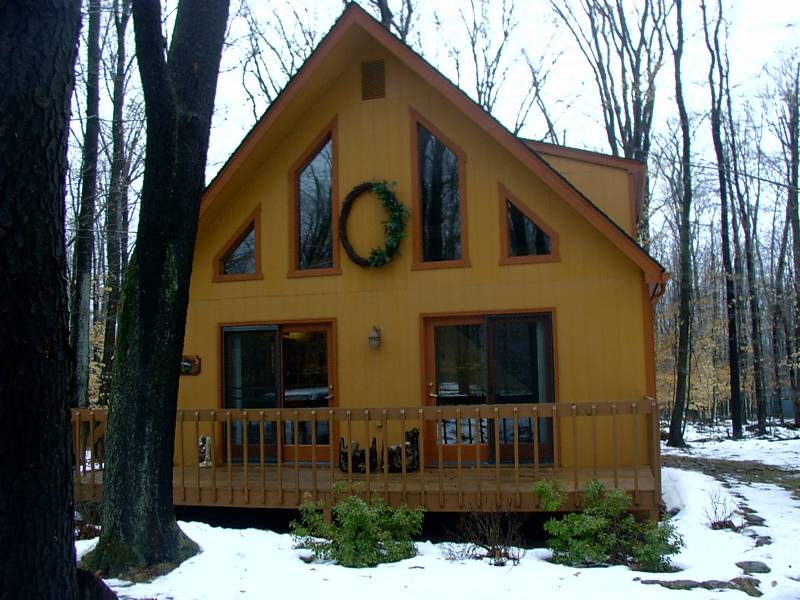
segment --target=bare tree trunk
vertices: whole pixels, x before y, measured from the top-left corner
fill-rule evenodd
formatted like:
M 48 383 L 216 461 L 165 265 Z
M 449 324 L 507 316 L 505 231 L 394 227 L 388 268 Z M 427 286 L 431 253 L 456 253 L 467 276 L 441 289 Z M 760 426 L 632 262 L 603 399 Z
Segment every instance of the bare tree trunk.
M 136 247 L 125 276 L 110 406 L 102 508 L 103 526 L 100 540 L 89 561 L 92 568 L 114 575 L 127 572 L 130 567 L 144 567 L 160 563 L 177 563 L 196 551 L 196 546 L 177 528 L 172 503 L 173 453 L 179 372 L 178 367 L 183 342 L 192 262 L 218 72 L 229 7 L 229 0 L 181 0 L 178 5 L 171 44 L 165 57 L 160 0 L 137 0 L 133 5 L 136 48 L 145 101 L 147 136 L 145 167 Z
M 727 311 L 728 333 L 728 353 L 730 376 L 730 410 L 732 422 L 732 434 L 735 440 L 743 436 L 742 420 L 742 406 L 740 374 L 736 293 L 731 253 L 731 243 L 728 225 L 729 221 L 728 188 L 728 172 L 722 137 L 722 97 L 724 90 L 724 71 L 720 59 L 719 30 L 722 18 L 721 0 L 718 0 L 718 14 L 713 33 L 709 30 L 710 24 L 707 17 L 705 0 L 701 2 L 704 19 L 704 30 L 706 43 L 711 59 L 708 75 L 708 79 L 711 96 L 711 126 L 713 143 L 717 161 L 720 199 L 723 267 L 725 278 L 725 296 Z
M 784 94 L 784 100 L 786 117 L 785 122 L 785 136 L 782 141 L 787 156 L 788 196 L 789 213 L 792 232 L 792 252 L 794 272 L 794 341 L 793 345 L 795 352 L 800 348 L 800 220 L 798 198 L 798 188 L 800 165 L 800 60 L 797 60 Z M 795 376 L 793 380 L 794 411 L 795 425 L 800 426 L 800 369 L 797 364 L 798 358 L 793 355 L 792 363 Z
M 677 372 L 675 398 L 670 424 L 668 446 L 684 446 L 683 425 L 685 407 L 688 401 L 689 357 L 693 287 L 691 244 L 691 215 L 692 193 L 691 160 L 691 128 L 683 97 L 681 66 L 684 43 L 684 37 L 682 11 L 682 0 L 675 0 L 677 19 L 676 43 L 671 45 L 673 49 L 676 96 L 682 136 L 681 192 L 682 192 L 679 228 L 680 283 L 679 292 L 679 326 Z
M 4 598 L 77 599 L 70 458 L 71 444 L 69 410 L 72 363 L 69 345 L 64 209 L 67 135 L 80 16 L 78 1 L 40 0 L 32 3 L 5 3 L 0 21 L 0 221 L 0 356 L 0 419 L 4 425 L 0 441 L 0 482 L 0 595 Z
M 753 351 L 753 374 L 755 391 L 754 398 L 757 420 L 757 430 L 759 435 L 766 435 L 766 392 L 761 322 L 761 312 L 755 256 L 755 232 L 758 226 L 755 217 L 758 207 L 751 211 L 746 197 L 750 188 L 746 173 L 740 172 L 739 161 L 739 149 L 737 141 L 737 132 L 734 128 L 730 94 L 726 84 L 727 103 L 729 127 L 730 159 L 732 167 L 732 195 L 737 199 L 740 218 L 744 232 L 744 253 L 747 275 L 747 299 L 750 311 L 751 338 Z
M 131 0 L 115 0 L 113 16 L 117 41 L 113 80 L 112 155 L 109 191 L 105 218 L 107 243 L 106 250 L 108 267 L 106 284 L 104 336 L 100 396 L 100 404 L 106 404 L 109 396 L 113 361 L 116 345 L 117 312 L 119 307 L 122 270 L 122 254 L 127 251 L 122 245 L 122 230 L 124 226 L 122 216 L 123 206 L 127 204 L 127 164 L 125 148 L 124 115 L 126 84 L 126 32 L 131 12 Z
M 86 82 L 86 114 L 82 158 L 82 179 L 80 205 L 74 248 L 72 288 L 70 312 L 70 341 L 75 355 L 76 401 L 79 406 L 88 406 L 88 392 L 90 345 L 89 341 L 90 323 L 90 308 L 92 273 L 92 254 L 94 243 L 94 225 L 97 190 L 97 176 L 99 129 L 99 74 L 100 52 L 100 0 L 89 0 L 88 8 L 87 63 L 88 68 Z

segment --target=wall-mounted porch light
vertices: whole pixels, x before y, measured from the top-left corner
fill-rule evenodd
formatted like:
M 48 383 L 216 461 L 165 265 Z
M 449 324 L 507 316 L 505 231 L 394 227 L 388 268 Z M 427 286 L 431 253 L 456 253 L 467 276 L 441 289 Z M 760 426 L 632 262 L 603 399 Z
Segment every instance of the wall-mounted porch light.
M 369 347 L 375 349 L 380 347 L 381 341 L 381 331 L 379 327 L 373 326 L 370 331 L 368 335 L 368 343 Z

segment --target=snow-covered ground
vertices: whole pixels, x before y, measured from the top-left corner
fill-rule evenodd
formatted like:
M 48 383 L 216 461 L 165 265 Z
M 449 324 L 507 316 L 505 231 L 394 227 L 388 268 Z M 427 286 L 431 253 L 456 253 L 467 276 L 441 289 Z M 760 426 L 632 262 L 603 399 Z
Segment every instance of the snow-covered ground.
M 171 573 L 148 584 L 132 584 L 117 580 L 107 581 L 121 598 L 200 599 L 313 597 L 376 600 L 444 598 L 474 599 L 489 597 L 508 599 L 553 598 L 624 598 L 651 599 L 685 597 L 710 598 L 747 598 L 740 591 L 673 591 L 657 585 L 642 585 L 641 579 L 678 580 L 729 580 L 744 573 L 734 563 L 745 560 L 765 562 L 772 572 L 757 576 L 765 599 L 800 599 L 800 503 L 782 489 L 771 485 L 744 485 L 733 481 L 729 489 L 710 477 L 694 472 L 665 468 L 663 472 L 664 500 L 686 542 L 686 548 L 673 561 L 682 571 L 666 574 L 646 574 L 621 567 L 578 569 L 548 563 L 550 552 L 545 549 L 528 550 L 518 566 L 497 567 L 476 560 L 449 561 L 440 547 L 429 542 L 418 544 L 419 555 L 412 559 L 371 569 L 350 569 L 327 563 L 306 564 L 299 558 L 307 552 L 293 549 L 290 536 L 267 531 L 226 529 L 195 522 L 182 522 L 180 526 L 203 550 Z M 711 530 L 708 519 L 723 506 L 732 509 L 744 503 L 765 520 L 764 525 L 736 533 L 729 530 Z M 79 557 L 97 542 L 76 542 Z M 770 536 L 773 543 L 756 547 L 756 536 Z
M 761 438 L 754 437 L 750 434 L 742 440 L 730 440 L 730 423 L 723 423 L 719 425 L 706 425 L 689 423 L 686 428 L 684 436 L 688 448 L 671 448 L 662 443 L 662 453 L 667 454 L 682 454 L 719 459 L 756 461 L 786 469 L 800 470 L 800 431 L 777 427 L 770 428 L 768 436 Z

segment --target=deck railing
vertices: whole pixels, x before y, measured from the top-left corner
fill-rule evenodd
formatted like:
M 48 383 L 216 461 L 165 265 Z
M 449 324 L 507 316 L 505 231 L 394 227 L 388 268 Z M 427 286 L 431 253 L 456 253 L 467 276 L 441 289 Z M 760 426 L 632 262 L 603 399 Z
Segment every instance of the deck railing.
M 657 402 L 647 398 L 638 401 L 538 404 L 471 405 L 394 408 L 333 408 L 218 410 L 178 409 L 175 442 L 174 499 L 175 504 L 293 508 L 310 499 L 330 508 L 336 493 L 334 484 L 370 499 L 377 494 L 389 503 L 425 506 L 430 510 L 539 510 L 539 502 L 532 489 L 535 481 L 556 478 L 568 494 L 566 509 L 575 508 L 579 492 L 591 478 L 601 479 L 609 489 L 622 489 L 631 494 L 634 510 L 654 511 L 660 494 Z M 75 499 L 99 499 L 101 493 L 106 419 L 105 409 L 73 409 Z

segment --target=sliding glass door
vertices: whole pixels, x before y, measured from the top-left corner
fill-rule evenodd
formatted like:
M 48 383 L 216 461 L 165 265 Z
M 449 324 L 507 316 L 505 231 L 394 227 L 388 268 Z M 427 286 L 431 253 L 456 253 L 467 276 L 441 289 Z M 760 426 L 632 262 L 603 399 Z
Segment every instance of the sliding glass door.
M 486 404 L 531 404 L 553 402 L 552 322 L 550 313 L 486 315 L 426 319 L 426 373 L 428 380 L 428 403 L 439 406 Z M 472 460 L 478 454 L 482 460 L 513 460 L 515 428 L 513 419 L 492 420 L 471 418 L 466 414 L 463 419 L 443 419 L 434 436 L 428 435 L 425 439 L 434 439 L 441 446 L 443 461 L 453 460 L 460 440 L 463 459 Z M 540 418 L 535 436 L 533 417 L 526 415 L 519 418 L 516 430 L 520 460 L 532 460 L 534 439 L 539 443 L 539 459 L 545 462 L 553 458 L 552 418 Z M 438 457 L 440 447 L 430 447 L 427 452 L 428 457 Z M 495 440 L 495 427 L 499 435 L 499 458 L 491 440 Z
M 310 422 L 293 418 L 294 410 L 326 408 L 330 406 L 333 398 L 332 373 L 332 327 L 330 323 L 228 326 L 222 328 L 223 373 L 222 408 L 251 410 L 251 418 L 257 419 L 257 409 L 282 408 L 280 436 L 277 421 L 265 421 L 263 436 L 266 454 L 270 458 L 277 456 L 277 443 L 282 444 L 282 457 L 292 460 L 296 454 L 302 460 L 311 459 L 311 446 L 318 446 L 320 456 L 326 456 L 330 435 L 327 421 L 319 421 L 315 429 Z M 255 461 L 259 458 L 260 433 L 258 423 L 233 422 L 231 429 L 232 450 L 235 457 L 242 458 L 244 444 L 248 445 L 248 456 Z

